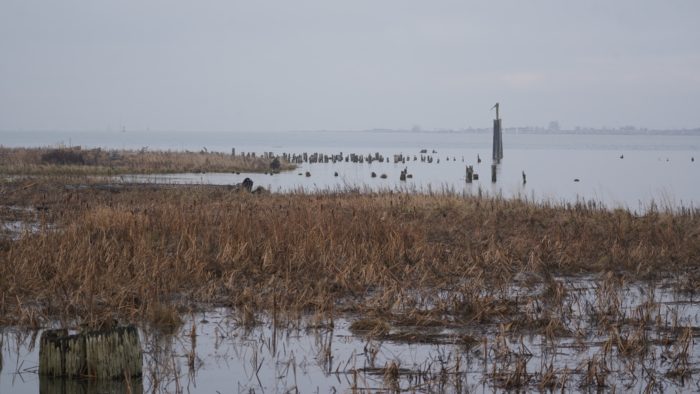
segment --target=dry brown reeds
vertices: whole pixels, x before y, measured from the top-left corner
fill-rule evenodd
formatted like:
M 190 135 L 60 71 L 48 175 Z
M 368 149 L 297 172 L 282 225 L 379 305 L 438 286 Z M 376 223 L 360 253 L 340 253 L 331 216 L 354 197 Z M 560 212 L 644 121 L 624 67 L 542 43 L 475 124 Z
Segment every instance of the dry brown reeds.
M 39 225 L 35 233 L 26 233 L 18 239 L 0 244 L 0 324 L 42 325 L 55 318 L 91 325 L 114 319 L 132 321 L 145 320 L 160 324 L 178 324 L 175 315 L 187 312 L 202 302 L 226 305 L 240 311 L 251 323 L 260 311 L 333 313 L 350 312 L 380 316 L 410 316 L 420 322 L 499 321 L 517 311 L 517 304 L 502 294 L 518 272 L 530 270 L 535 274 L 611 272 L 598 292 L 615 306 L 612 290 L 625 276 L 643 277 L 681 272 L 697 263 L 700 252 L 700 217 L 695 210 L 680 214 L 654 212 L 641 216 L 586 207 L 538 206 L 522 202 L 451 195 L 364 194 L 348 193 L 263 195 L 233 192 L 225 186 L 96 185 L 84 179 L 80 187 L 57 180 L 11 180 L 0 185 L 5 206 L 28 208 Z M 550 299 L 561 300 L 566 296 L 562 286 L 551 280 L 544 294 Z M 595 306 L 602 317 L 612 312 L 608 302 Z
M 232 155 L 226 153 L 202 151 L 198 152 L 178 151 L 122 150 L 84 149 L 80 147 L 36 148 L 10 148 L 0 147 L 0 174 L 21 175 L 104 175 L 127 174 L 226 172 L 260 172 L 286 170 L 296 168 L 291 164 L 278 158 Z

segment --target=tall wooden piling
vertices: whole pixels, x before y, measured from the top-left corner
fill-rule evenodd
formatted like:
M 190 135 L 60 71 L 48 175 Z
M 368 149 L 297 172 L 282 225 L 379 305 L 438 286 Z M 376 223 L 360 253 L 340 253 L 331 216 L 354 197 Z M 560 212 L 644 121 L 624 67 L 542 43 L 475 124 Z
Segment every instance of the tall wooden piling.
M 493 126 L 493 142 L 492 157 L 494 161 L 500 161 L 503 157 L 502 133 L 501 126 L 501 119 L 494 119 Z
M 501 126 L 501 121 L 499 113 L 499 103 L 497 103 L 493 106 L 496 110 L 496 118 L 493 122 L 493 138 L 492 157 L 494 161 L 499 162 L 503 157 L 502 131 Z
M 67 330 L 45 330 L 40 339 L 39 364 L 39 375 L 57 378 L 87 378 L 99 380 L 122 379 L 126 377 L 137 377 L 142 375 L 142 352 L 138 333 L 135 327 L 131 326 L 107 330 L 68 335 Z

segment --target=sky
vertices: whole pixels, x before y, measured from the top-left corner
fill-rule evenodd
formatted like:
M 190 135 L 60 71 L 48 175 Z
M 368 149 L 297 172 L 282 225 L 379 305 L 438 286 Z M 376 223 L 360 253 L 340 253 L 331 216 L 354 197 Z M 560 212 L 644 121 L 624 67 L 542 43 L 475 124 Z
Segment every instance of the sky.
M 220 0 L 1 0 L 0 5 L 0 130 L 175 130 L 242 131 L 409 129 L 454 129 L 491 126 L 493 104 L 499 101 L 504 126 L 544 126 L 556 119 L 565 130 L 576 126 L 599 127 L 700 128 L 700 1 L 600 0 L 520 0 L 500 1 L 334 0 L 256 1 Z

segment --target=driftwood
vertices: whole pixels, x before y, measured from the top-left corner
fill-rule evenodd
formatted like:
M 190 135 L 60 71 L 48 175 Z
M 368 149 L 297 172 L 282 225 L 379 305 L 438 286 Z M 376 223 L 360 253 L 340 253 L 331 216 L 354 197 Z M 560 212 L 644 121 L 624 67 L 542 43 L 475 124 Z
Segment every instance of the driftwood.
M 43 332 L 40 340 L 39 363 L 39 374 L 43 376 L 67 378 L 85 378 L 99 380 L 124 379 L 126 377 L 139 377 L 142 373 L 142 352 L 138 333 L 135 327 L 129 326 L 100 331 L 87 332 L 68 336 L 67 330 L 47 330 Z

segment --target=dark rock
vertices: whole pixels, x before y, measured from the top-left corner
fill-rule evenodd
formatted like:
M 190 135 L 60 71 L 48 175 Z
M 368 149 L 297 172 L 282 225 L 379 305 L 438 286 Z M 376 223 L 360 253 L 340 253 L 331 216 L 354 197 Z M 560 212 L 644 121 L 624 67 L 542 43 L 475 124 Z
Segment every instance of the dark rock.
M 241 185 L 243 189 L 244 189 L 250 192 L 251 190 L 252 192 L 253 185 L 253 181 L 249 178 L 245 178 Z
M 275 157 L 271 162 L 270 164 L 270 168 L 273 170 L 278 170 L 281 168 L 281 164 L 279 158 Z

